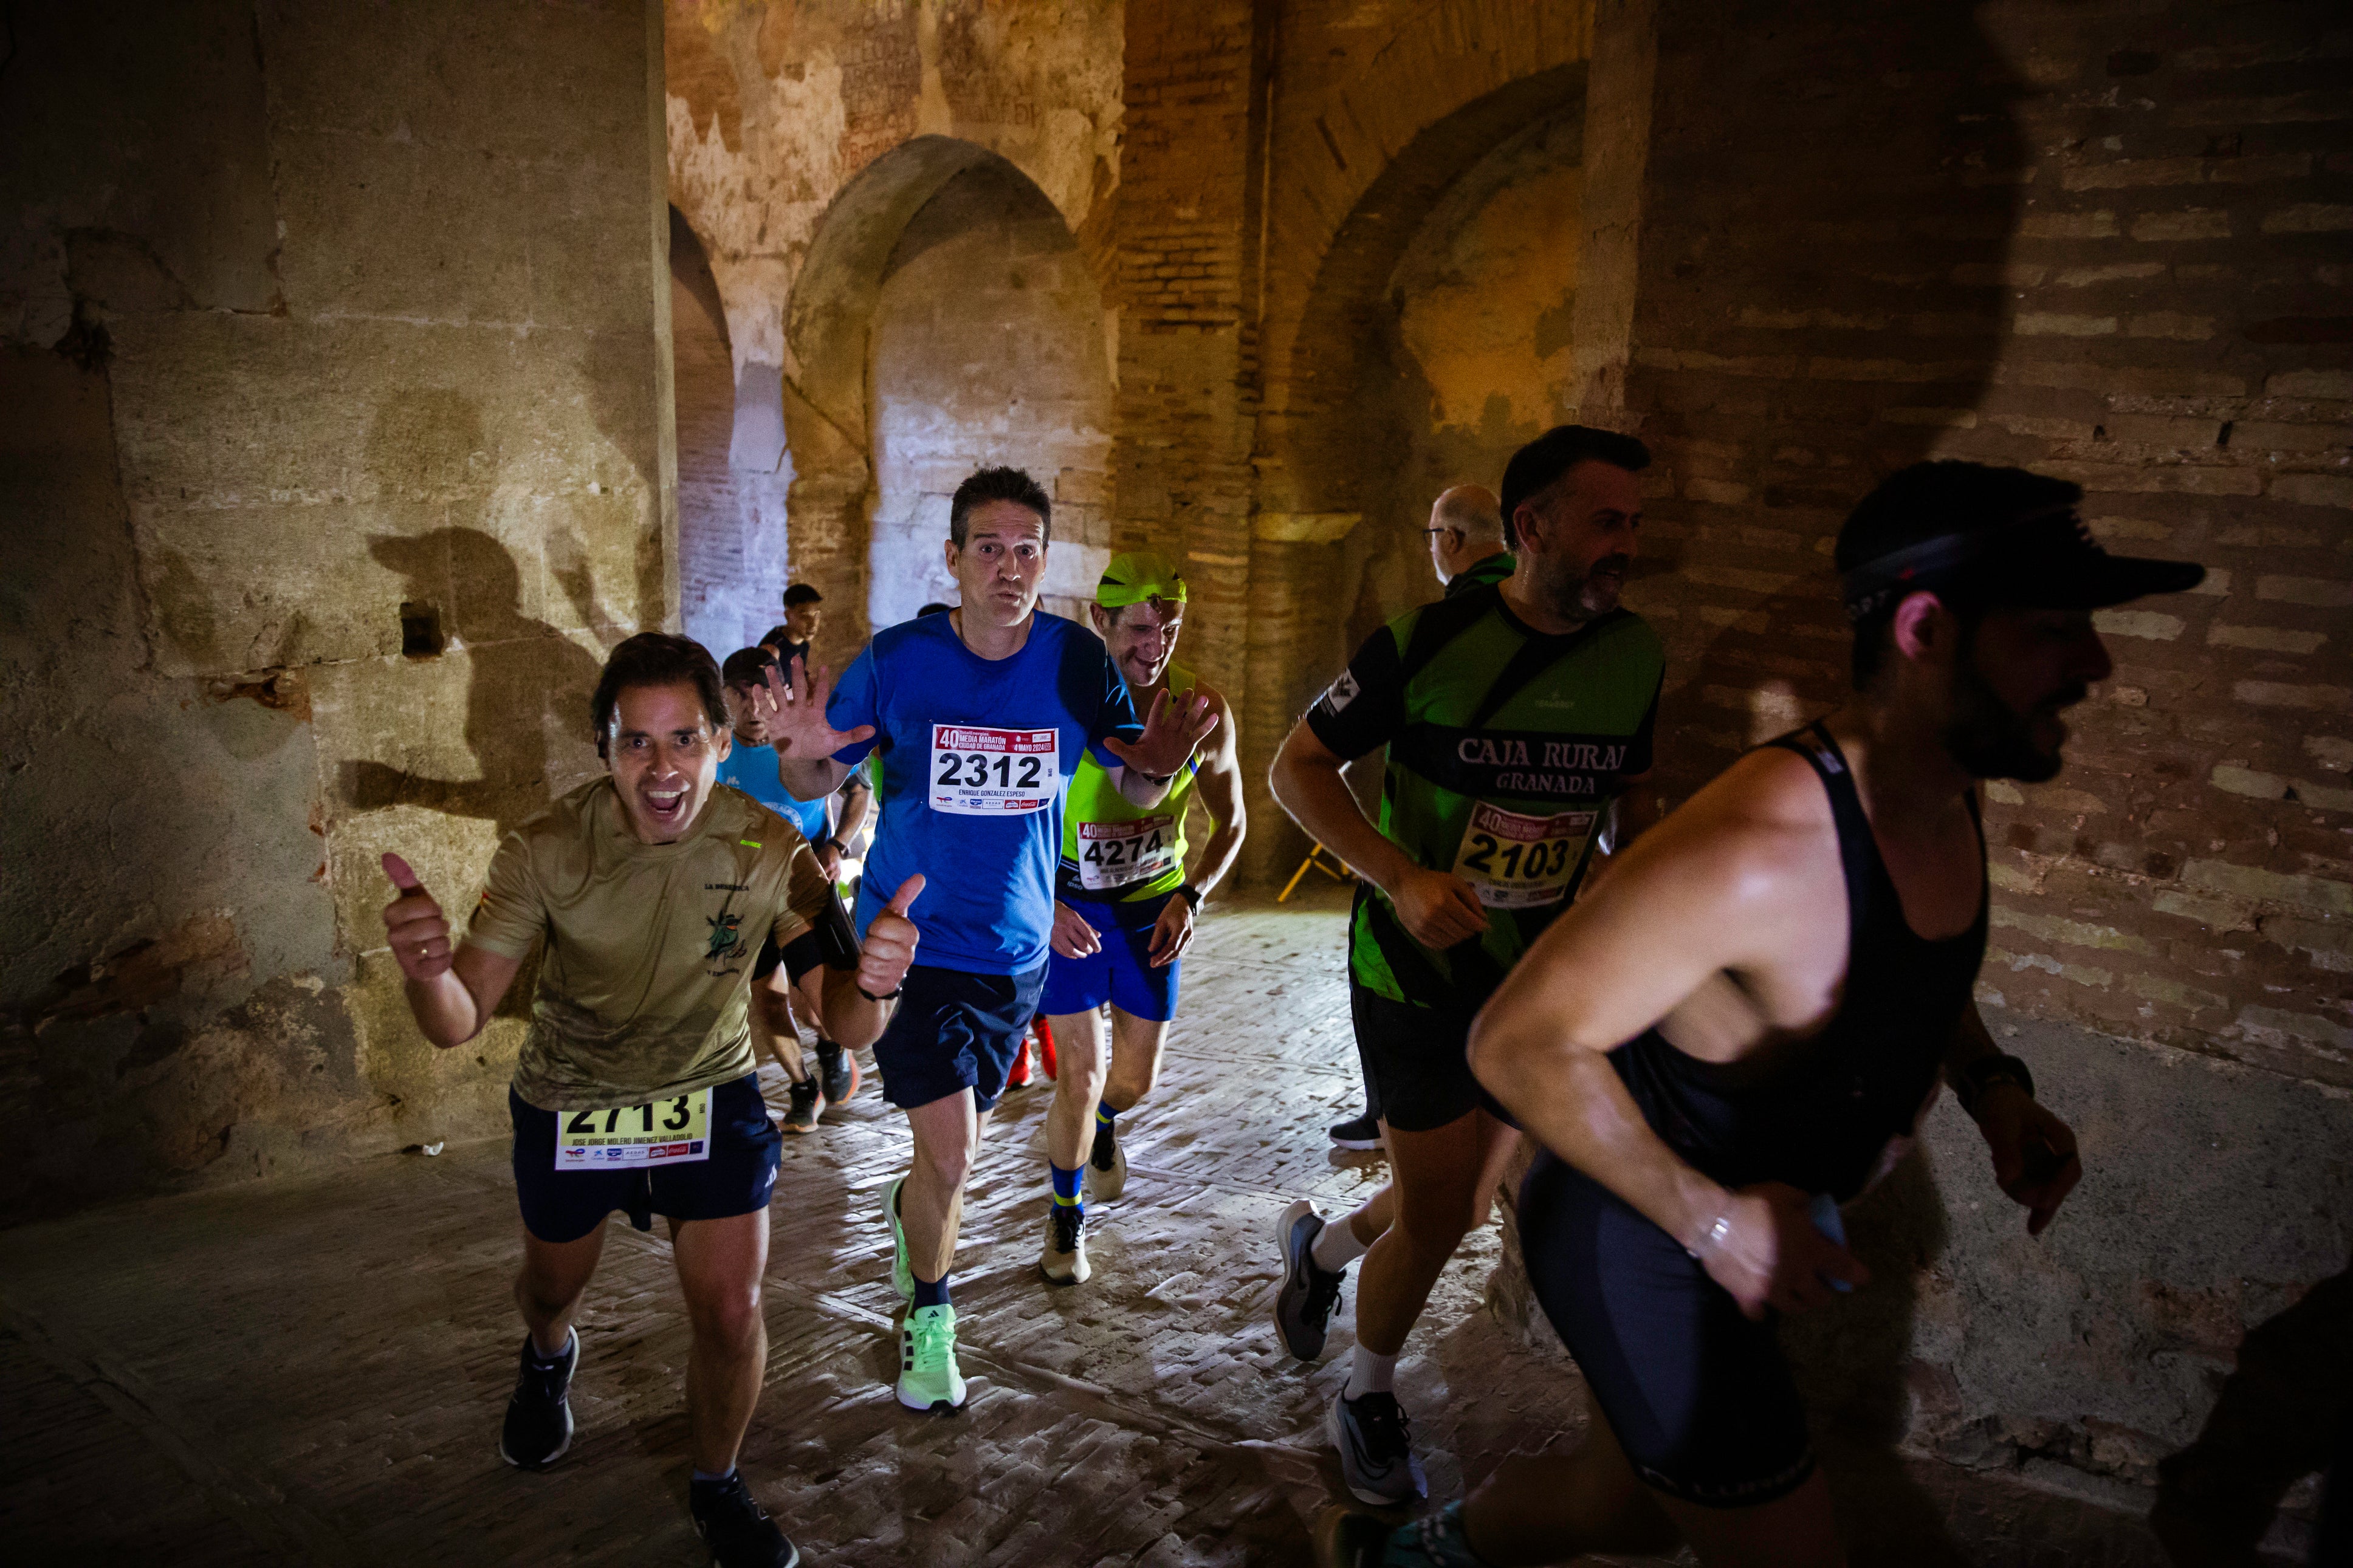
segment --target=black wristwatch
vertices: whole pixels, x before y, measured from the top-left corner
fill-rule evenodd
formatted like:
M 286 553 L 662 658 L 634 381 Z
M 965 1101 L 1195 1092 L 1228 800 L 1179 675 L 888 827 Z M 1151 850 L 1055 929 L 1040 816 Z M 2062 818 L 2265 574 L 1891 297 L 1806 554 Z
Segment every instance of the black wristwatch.
M 845 858 L 849 858 L 849 847 L 840 840 L 838 836 L 829 837 L 822 843 L 834 847 L 839 855 Z
M 2014 1055 L 1998 1054 L 1976 1058 L 1947 1077 L 1964 1110 L 1974 1118 L 1978 1104 L 1988 1090 L 2000 1084 L 2009 1084 L 2022 1089 L 2031 1100 L 2035 1096 L 2034 1081 L 2028 1065 Z
M 1176 896 L 1183 898 L 1191 909 L 1198 911 L 1205 896 L 1202 890 L 1187 882 L 1175 890 Z
M 878 995 L 866 990 L 861 984 L 857 987 L 860 994 L 871 1002 L 880 1003 L 894 1000 L 903 994 L 903 983 L 901 987 L 890 993 Z

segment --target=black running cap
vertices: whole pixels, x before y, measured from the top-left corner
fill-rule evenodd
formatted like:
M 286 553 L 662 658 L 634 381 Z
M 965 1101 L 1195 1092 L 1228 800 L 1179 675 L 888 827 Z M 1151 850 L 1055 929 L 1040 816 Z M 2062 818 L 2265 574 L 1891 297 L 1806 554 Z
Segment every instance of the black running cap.
M 2094 540 L 2072 504 L 2041 509 L 2005 522 L 1923 541 L 1856 565 L 1843 575 L 1843 595 L 1849 621 L 1862 621 L 1911 591 L 1958 590 L 1987 607 L 2087 609 L 2115 606 L 2151 594 L 2185 592 L 2199 585 L 2206 568 L 2195 563 L 2111 555 Z

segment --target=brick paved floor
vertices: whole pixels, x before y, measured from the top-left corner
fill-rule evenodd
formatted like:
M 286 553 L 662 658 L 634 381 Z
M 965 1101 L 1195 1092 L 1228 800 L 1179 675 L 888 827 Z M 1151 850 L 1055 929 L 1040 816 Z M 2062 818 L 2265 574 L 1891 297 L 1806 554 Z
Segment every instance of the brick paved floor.
M 1220 910 L 1187 962 L 1187 998 L 1155 1098 L 1122 1124 L 1133 1167 L 1126 1196 L 1092 1211 L 1092 1283 L 1052 1291 L 1037 1279 L 1047 1088 L 1008 1094 L 973 1184 L 955 1279 L 970 1408 L 955 1418 L 904 1414 L 890 1394 L 896 1356 L 880 1189 L 904 1163 L 903 1125 L 869 1086 L 817 1136 L 788 1141 L 774 1205 L 768 1383 L 743 1459 L 759 1494 L 818 1564 L 1197 1564 L 1305 1562 L 1309 1526 L 1339 1486 L 1318 1425 L 1354 1342 L 1345 1305 L 1324 1363 L 1304 1369 L 1280 1352 L 1270 1323 L 1272 1218 L 1296 1195 L 1344 1209 L 1382 1178 L 1380 1157 L 1335 1155 L 1323 1129 L 1361 1107 L 1338 958 L 1342 904 L 1328 890 L 1300 905 Z M 685 1516 L 684 1323 L 664 1242 L 618 1221 L 584 1310 L 574 1450 L 544 1476 L 510 1471 L 494 1453 L 519 1332 L 509 1296 L 516 1224 L 502 1142 L 362 1163 L 328 1175 L 152 1201 L 0 1234 L 0 1536 L 7 1561 L 450 1564 L 703 1562 Z M 1529 1349 L 1479 1306 L 1499 1245 L 1491 1226 L 1451 1267 L 1398 1373 L 1437 1498 L 1454 1497 L 1512 1450 L 1575 1440 L 1583 1395 L 1558 1349 Z M 2152 1563 L 2116 1516 L 2038 1494 L 2028 1502 L 1933 1467 L 1883 1465 L 1915 1504 L 1917 1528 L 1969 1541 L 1966 1552 L 1906 1546 L 1857 1560 Z

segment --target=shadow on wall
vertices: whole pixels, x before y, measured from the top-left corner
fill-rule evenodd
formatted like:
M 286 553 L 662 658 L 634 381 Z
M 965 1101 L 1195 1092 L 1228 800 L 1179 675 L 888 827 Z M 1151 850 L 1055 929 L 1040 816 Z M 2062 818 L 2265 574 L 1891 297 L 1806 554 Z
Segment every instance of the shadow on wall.
M 2249 1331 L 2198 1440 L 2161 1463 L 2159 1494 L 2150 1524 L 2176 1564 L 2254 1568 L 2257 1551 L 2290 1489 L 2306 1476 L 2334 1466 L 2328 1508 L 2310 1562 L 2322 1564 L 2353 1561 L 2353 1266 L 2309 1289 L 2297 1303 Z
M 435 777 L 364 759 L 343 763 L 343 794 L 351 809 L 362 812 L 404 804 L 496 823 L 502 831 L 543 808 L 552 798 L 551 735 L 586 736 L 589 702 L 601 668 L 600 662 L 549 624 L 523 614 L 518 565 L 504 545 L 479 530 L 452 527 L 418 536 L 376 535 L 369 542 L 375 559 L 406 577 L 403 598 L 414 608 L 429 612 L 445 583 L 460 595 L 455 626 L 470 670 L 463 737 L 480 769 L 473 780 Z M 607 625 L 586 567 L 576 559 L 553 571 L 585 625 Z M 410 657 L 438 657 L 435 634 L 420 626 Z
M 2000 272 L 2023 201 L 2013 174 L 2031 161 L 2014 110 L 2025 90 L 1968 7 L 1914 7 L 1899 30 L 1868 0 L 1737 8 L 1669 0 L 1662 6 L 1629 405 L 1660 461 L 1648 478 L 1651 524 L 1629 602 L 1658 611 L 1671 653 L 1662 718 L 1662 789 L 1681 799 L 1746 747 L 1836 707 L 1847 694 L 1851 639 L 1826 548 L 1847 511 L 1884 474 L 1931 455 L 1938 430 L 1905 410 L 1973 407 L 1989 384 L 2009 312 Z M 1857 1562 L 1958 1563 L 1963 1557 L 1938 1501 L 1910 1477 L 1897 1453 L 1959 1404 L 1948 1372 L 1915 1360 L 1921 1284 L 1947 1248 L 1946 1199 L 1926 1154 L 1917 1151 L 1853 1212 L 1849 1232 L 1874 1282 L 1853 1300 L 1785 1325 L 1784 1342 L 1808 1399 Z

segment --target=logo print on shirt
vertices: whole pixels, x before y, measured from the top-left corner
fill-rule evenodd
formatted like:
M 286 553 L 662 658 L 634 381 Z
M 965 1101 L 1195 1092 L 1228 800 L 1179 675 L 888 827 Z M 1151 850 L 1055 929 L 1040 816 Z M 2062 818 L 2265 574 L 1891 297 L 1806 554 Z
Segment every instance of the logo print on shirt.
M 705 918 L 711 928 L 706 961 L 713 963 L 740 956 L 747 946 L 738 932 L 742 918 L 740 913 L 723 910 L 720 914 Z

